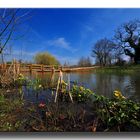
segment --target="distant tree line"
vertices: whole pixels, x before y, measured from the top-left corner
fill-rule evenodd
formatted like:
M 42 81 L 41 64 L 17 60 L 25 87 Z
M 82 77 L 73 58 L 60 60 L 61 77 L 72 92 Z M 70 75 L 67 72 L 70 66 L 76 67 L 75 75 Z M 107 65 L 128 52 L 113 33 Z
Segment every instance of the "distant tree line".
M 87 67 L 92 65 L 91 59 L 88 57 L 81 57 L 78 63 L 78 66 L 83 67 Z

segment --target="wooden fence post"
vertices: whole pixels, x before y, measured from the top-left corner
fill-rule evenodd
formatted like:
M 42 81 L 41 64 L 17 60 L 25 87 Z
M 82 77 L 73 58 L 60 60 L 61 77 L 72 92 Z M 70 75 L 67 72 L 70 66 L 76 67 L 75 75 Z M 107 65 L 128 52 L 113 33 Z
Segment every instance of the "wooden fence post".
M 44 65 L 42 63 L 41 70 L 43 73 L 44 71 Z
M 30 69 L 30 73 L 32 73 L 32 64 L 30 64 L 29 69 Z

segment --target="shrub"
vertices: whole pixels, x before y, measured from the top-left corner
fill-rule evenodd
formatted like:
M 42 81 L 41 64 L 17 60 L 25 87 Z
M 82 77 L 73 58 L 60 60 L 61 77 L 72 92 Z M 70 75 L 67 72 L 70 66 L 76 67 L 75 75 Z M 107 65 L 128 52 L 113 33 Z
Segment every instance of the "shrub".
M 45 53 L 37 53 L 34 58 L 36 63 L 38 64 L 51 65 L 60 65 L 59 61 L 53 56 L 47 52 L 43 52 Z

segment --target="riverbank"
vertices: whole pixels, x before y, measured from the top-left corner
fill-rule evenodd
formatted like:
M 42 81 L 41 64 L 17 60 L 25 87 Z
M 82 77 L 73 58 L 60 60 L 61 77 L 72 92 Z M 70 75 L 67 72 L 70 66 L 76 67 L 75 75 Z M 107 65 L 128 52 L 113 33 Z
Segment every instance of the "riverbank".
M 99 67 L 100 68 L 96 69 L 96 72 L 103 73 L 105 72 L 106 73 L 118 72 L 121 73 L 133 73 L 139 71 L 140 71 L 140 65 L 126 65 L 124 66 L 113 66 Z
M 9 88 L 10 84 L 8 87 L 1 88 L 0 101 L 0 120 L 1 118 L 0 127 L 0 131 L 22 131 L 26 132 L 30 131 L 34 131 L 41 132 L 39 131 L 50 132 L 102 132 L 107 131 L 120 132 L 118 131 L 132 132 L 130 131 L 136 132 L 136 131 L 140 132 L 140 106 L 139 101 L 131 99 L 127 95 L 128 91 L 120 93 L 119 85 L 122 85 L 120 81 L 127 81 L 122 76 L 118 78 L 118 86 L 116 83 L 117 78 L 115 81 L 115 85 L 118 89 L 111 89 L 111 91 L 107 90 L 106 93 L 112 94 L 110 97 L 102 96 L 104 91 L 110 87 L 114 80 L 111 80 L 110 84 L 109 81 L 104 80 L 110 80 L 110 75 L 107 79 L 107 74 L 95 75 L 94 71 L 92 75 L 78 81 L 82 81 L 89 80 L 93 76 L 96 82 L 100 78 L 100 80 L 98 83 L 100 89 L 103 88 L 102 92 L 96 92 L 94 86 L 93 90 L 88 89 L 83 85 L 71 84 L 70 92 L 73 98 L 73 103 L 71 102 L 68 91 L 67 86 L 69 84 L 64 81 L 62 86 L 63 88 L 58 95 L 56 104 L 54 101 L 54 99 L 56 92 L 56 85 L 52 88 L 45 85 L 50 85 L 50 80 L 44 81 L 38 78 L 30 79 L 21 74 L 19 76 L 15 83 Z M 131 68 L 137 70 L 139 67 L 139 65 Z M 118 67 L 116 72 L 121 69 L 123 73 L 122 69 Z M 132 80 L 137 83 L 139 82 L 134 79 Z M 88 76 L 82 73 L 81 76 Z M 92 83 L 91 81 L 87 81 L 87 83 Z M 105 75 L 104 79 L 102 79 L 103 75 Z M 140 79 L 137 75 L 136 79 Z M 139 95 L 139 89 L 137 89 L 138 93 Z M 92 88 L 95 84 L 92 84 Z M 109 86 L 106 84 L 109 83 Z M 48 94 L 48 90 L 50 91 Z
M 94 66 L 90 67 L 81 67 L 69 68 L 71 67 L 67 68 L 62 68 L 62 71 L 65 72 L 86 72 L 96 70 L 100 68 L 100 66 Z
M 74 103 L 71 102 L 67 94 L 63 94 L 63 97 L 59 94 L 57 103 L 52 102 L 39 102 L 33 103 L 21 98 L 19 93 L 9 89 L 10 94 L 6 92 L 7 93 L 0 94 L 0 110 L 1 108 L 0 117 L 1 120 L 0 125 L 1 125 L 0 130 L 1 132 L 6 131 L 19 132 L 17 131 L 30 132 L 123 132 L 140 132 L 140 104 L 128 99 L 122 95 L 120 91 L 114 91 L 114 95 L 112 99 L 107 98 L 103 96 L 98 95 L 94 93 L 90 90 L 80 86 L 75 85 L 71 90 L 73 97 Z M 34 91 L 34 94 L 40 94 L 40 92 Z M 15 96 L 14 98 L 10 98 L 11 96 Z M 35 100 L 38 100 L 37 96 Z

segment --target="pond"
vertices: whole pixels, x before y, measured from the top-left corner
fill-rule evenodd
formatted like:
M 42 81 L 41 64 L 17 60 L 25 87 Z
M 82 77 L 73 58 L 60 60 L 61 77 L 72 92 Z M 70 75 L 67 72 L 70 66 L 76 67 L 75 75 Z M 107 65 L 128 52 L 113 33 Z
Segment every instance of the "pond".
M 63 73 L 63 78 L 67 83 L 68 76 L 69 74 L 71 83 L 76 82 L 78 85 L 83 86 L 90 89 L 95 93 L 106 96 L 111 98 L 113 96 L 113 92 L 114 90 L 118 90 L 122 92 L 122 93 L 125 97 L 140 101 L 140 74 L 137 72 L 129 74 L 123 73 L 105 73 L 87 72 L 76 72 L 74 73 Z M 27 75 L 31 78 L 38 78 L 42 79 L 43 83 L 51 82 L 50 81 L 51 74 L 49 73 L 33 73 L 32 75 L 26 74 Z M 46 91 L 42 91 L 42 92 L 39 98 L 41 99 L 46 98 Z M 31 98 L 35 100 L 36 99 L 34 95 L 35 94 L 26 94 L 26 98 Z M 58 77 L 58 73 L 55 73 L 55 80 L 57 83 Z M 47 98 L 49 99 L 51 97 L 48 93 L 48 97 Z M 49 94 L 49 91 L 48 92 Z

